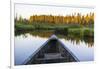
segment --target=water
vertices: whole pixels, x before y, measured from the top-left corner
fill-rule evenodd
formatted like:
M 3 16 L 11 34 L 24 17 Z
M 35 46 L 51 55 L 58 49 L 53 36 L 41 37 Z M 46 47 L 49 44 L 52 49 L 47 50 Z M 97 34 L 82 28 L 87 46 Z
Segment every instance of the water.
M 14 51 L 15 55 L 15 65 L 19 65 L 23 64 L 24 61 L 32 54 L 43 44 L 47 41 L 51 34 L 50 33 L 48 34 L 45 33 L 44 35 L 43 32 L 42 33 L 38 33 L 38 36 L 36 32 L 36 34 L 32 33 L 23 33 L 25 34 L 21 33 L 20 35 L 16 35 L 15 38 L 15 44 L 14 49 L 15 53 Z M 71 50 L 80 61 L 93 61 L 94 59 L 94 50 L 93 41 L 90 40 L 92 39 L 87 40 L 89 39 L 84 40 L 78 39 L 67 38 L 67 36 L 65 39 L 65 36 L 63 37 L 58 36 L 58 37 L 61 41 L 61 42 L 65 44 L 66 46 L 67 47 Z

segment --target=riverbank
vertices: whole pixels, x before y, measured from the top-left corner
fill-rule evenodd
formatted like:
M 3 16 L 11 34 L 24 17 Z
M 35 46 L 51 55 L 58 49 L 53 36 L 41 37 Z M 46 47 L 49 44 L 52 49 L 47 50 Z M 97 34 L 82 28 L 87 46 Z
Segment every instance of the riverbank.
M 15 26 L 15 31 L 20 32 L 21 31 L 25 31 L 23 32 L 28 31 L 36 31 L 36 30 L 40 31 L 38 30 L 42 31 L 40 30 L 45 31 L 50 31 L 51 30 L 55 33 L 53 34 L 58 34 L 65 35 L 70 34 L 70 37 L 72 35 L 79 36 L 92 37 L 94 37 L 94 28 L 92 27 L 87 26 L 75 25 L 69 25 L 61 24 L 63 25 L 59 24 L 55 25 L 57 24 L 53 25 L 54 24 L 26 24 L 20 23 L 16 23 Z

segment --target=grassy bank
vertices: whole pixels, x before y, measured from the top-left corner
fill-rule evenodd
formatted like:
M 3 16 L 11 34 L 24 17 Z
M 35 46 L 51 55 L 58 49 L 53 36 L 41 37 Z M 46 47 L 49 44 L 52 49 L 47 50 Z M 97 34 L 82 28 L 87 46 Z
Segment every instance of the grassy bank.
M 15 31 L 29 31 L 42 30 L 52 30 L 56 32 L 58 34 L 65 34 L 63 35 L 71 34 L 70 37 L 71 35 L 80 36 L 93 37 L 94 37 L 94 28 L 92 27 L 87 26 L 73 25 L 69 24 L 71 25 L 59 24 L 47 24 L 49 23 L 45 24 L 43 23 L 39 24 L 41 23 L 37 24 L 39 23 L 35 24 L 26 24 L 20 23 L 16 23 L 15 26 Z

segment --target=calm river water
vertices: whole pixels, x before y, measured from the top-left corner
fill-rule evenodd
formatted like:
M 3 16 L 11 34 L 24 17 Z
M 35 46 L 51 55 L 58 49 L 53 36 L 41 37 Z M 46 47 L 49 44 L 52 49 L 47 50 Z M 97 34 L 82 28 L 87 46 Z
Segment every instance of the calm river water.
M 45 34 L 41 34 L 35 33 L 37 34 L 27 33 L 22 34 L 24 33 L 17 35 L 15 35 L 15 44 L 14 49 L 15 53 L 14 51 L 15 55 L 14 54 L 15 58 L 15 65 L 19 65 L 23 64 L 24 61 L 32 54 L 43 44 L 47 41 L 50 35 L 51 35 L 49 32 L 49 35 L 49 36 L 45 36 L 48 35 L 48 34 L 44 33 Z M 90 39 L 92 38 L 88 39 L 88 37 L 85 41 L 84 39 L 82 40 L 78 38 L 78 39 L 63 37 L 59 37 L 58 35 L 58 37 L 61 41 L 63 43 L 71 50 L 80 61 L 93 61 L 94 59 L 94 44 L 92 40 Z

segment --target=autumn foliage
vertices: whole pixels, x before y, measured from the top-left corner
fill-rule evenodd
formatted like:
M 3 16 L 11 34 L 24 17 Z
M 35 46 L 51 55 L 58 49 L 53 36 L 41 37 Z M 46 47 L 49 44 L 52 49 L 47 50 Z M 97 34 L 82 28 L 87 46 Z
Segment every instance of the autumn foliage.
M 94 22 L 94 13 L 90 13 L 85 15 L 80 15 L 82 14 L 78 13 L 76 14 L 72 15 L 74 14 L 70 15 L 62 16 L 58 15 L 60 16 L 48 15 L 34 15 L 30 16 L 29 21 L 31 23 L 35 23 L 33 22 L 38 23 L 36 22 L 41 23 L 47 23 L 60 24 L 58 23 L 65 24 L 93 24 Z

